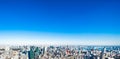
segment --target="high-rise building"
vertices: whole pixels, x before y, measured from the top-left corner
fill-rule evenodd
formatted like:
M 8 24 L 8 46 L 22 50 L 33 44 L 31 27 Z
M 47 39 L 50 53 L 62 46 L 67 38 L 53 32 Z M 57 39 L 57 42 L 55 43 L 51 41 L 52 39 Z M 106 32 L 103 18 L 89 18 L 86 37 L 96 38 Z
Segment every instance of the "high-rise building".
M 35 55 L 34 50 L 33 52 L 34 47 L 30 47 L 30 51 L 28 51 L 28 55 L 29 59 L 35 59 Z

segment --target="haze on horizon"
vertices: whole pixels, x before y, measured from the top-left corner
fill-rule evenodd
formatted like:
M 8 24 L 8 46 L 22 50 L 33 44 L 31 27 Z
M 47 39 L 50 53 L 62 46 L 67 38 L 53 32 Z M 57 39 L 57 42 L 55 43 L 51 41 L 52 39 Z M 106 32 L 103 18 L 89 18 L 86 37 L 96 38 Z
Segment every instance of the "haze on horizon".
M 0 42 L 1 46 L 3 44 L 13 45 L 16 44 L 21 45 L 30 44 L 30 45 L 34 44 L 37 45 L 42 44 L 61 45 L 105 45 L 120 45 L 120 10 L 120 1 L 118 0 L 74 0 L 0 0 Z

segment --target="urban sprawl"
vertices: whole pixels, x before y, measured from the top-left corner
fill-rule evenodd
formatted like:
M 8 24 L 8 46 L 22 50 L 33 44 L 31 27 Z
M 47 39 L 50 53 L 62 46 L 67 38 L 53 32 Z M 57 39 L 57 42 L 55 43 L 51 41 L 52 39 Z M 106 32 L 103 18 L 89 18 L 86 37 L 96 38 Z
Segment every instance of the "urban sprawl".
M 120 59 L 120 46 L 71 46 L 68 45 L 64 46 L 0 46 L 0 59 Z

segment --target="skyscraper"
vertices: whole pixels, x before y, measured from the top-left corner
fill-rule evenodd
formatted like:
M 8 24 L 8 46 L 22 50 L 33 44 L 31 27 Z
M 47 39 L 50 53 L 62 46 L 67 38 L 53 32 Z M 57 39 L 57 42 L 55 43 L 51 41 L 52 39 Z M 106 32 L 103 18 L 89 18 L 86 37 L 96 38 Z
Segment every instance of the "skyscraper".
M 29 59 L 35 59 L 35 55 L 34 50 L 33 52 L 34 47 L 30 47 L 30 51 L 28 51 L 28 55 Z

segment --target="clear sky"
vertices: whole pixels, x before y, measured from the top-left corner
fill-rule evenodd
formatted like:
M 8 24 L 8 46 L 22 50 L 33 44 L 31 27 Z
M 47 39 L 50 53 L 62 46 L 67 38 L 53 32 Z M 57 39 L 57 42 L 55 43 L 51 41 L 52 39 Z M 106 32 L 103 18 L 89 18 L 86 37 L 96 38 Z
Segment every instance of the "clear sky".
M 98 40 L 105 40 L 105 38 L 108 40 L 114 40 L 116 44 L 120 44 L 120 43 L 116 43 L 120 40 L 120 2 L 119 0 L 0 0 L 0 31 L 2 34 L 0 34 L 1 36 L 2 38 L 3 33 L 7 38 L 7 36 L 12 35 L 15 37 L 14 35 L 18 35 L 18 37 L 20 37 L 19 33 L 23 34 L 26 33 L 25 37 L 29 36 L 28 34 L 30 33 L 35 35 L 31 35 L 32 36 L 37 35 L 39 38 L 35 39 L 38 40 L 43 40 L 45 39 L 39 39 L 41 38 L 38 36 L 44 33 L 44 36 L 56 37 L 60 38 L 62 35 L 62 38 L 58 40 L 54 40 L 52 41 L 69 40 L 74 40 L 74 39 L 75 38 L 77 38 L 76 40 L 82 40 L 81 37 L 81 36 L 85 38 L 83 39 L 86 41 L 91 39 Z M 74 37 L 73 39 L 65 39 L 64 36 L 67 37 L 71 38 L 72 35 Z M 89 38 L 86 39 L 87 35 L 88 36 L 93 38 Z M 48 38 L 47 38 L 47 40 L 53 40 Z M 99 39 L 102 35 L 103 38 Z M 22 40 L 20 39 L 13 39 L 16 40 Z M 7 40 L 11 40 L 13 38 L 11 38 Z M 13 34 L 13 33 L 17 33 L 16 32 L 18 33 L 13 35 Z M 97 34 L 97 38 L 95 38 L 93 37 L 96 37 Z M 45 35 L 48 34 L 49 32 L 49 35 Z M 111 39 L 109 38 L 114 37 Z M 4 39 L 5 41 L 5 36 Z M 98 43 L 101 44 L 103 43 Z M 8 33 L 9 35 L 7 35 Z M 80 39 L 79 37 L 80 36 Z

